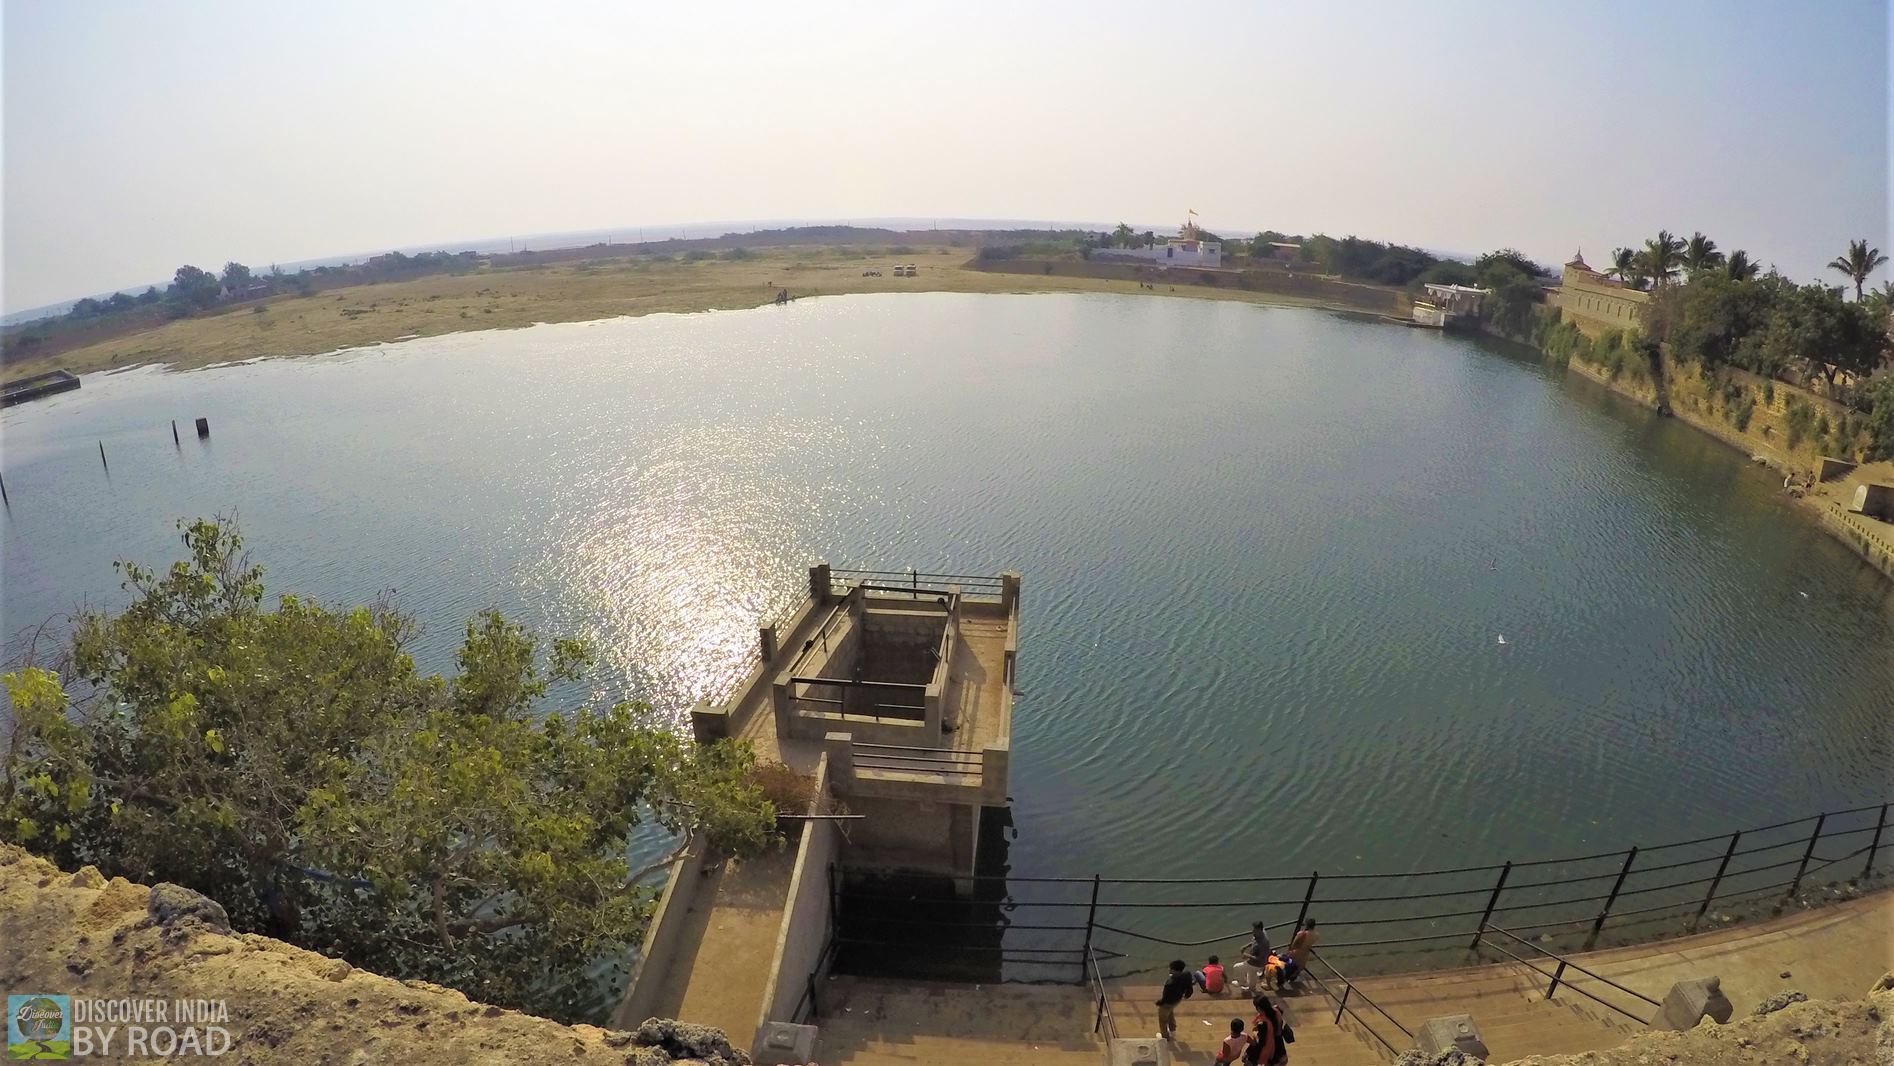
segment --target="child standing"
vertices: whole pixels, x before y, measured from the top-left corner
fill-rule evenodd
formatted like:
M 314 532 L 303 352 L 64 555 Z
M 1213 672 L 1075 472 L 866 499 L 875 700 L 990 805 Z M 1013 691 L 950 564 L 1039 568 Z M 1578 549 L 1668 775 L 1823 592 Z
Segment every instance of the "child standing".
M 1174 1040 L 1177 1026 L 1175 1012 L 1176 1006 L 1194 993 L 1194 980 L 1186 971 L 1186 963 L 1182 960 L 1173 960 L 1169 965 L 1169 973 L 1156 1004 L 1159 1024 L 1158 1038 L 1168 1041 Z
M 1220 1066 L 1231 1066 L 1240 1062 L 1250 1042 L 1250 1038 L 1245 1032 L 1244 1022 L 1240 1018 L 1230 1020 L 1230 1034 L 1222 1043 L 1215 1061 Z

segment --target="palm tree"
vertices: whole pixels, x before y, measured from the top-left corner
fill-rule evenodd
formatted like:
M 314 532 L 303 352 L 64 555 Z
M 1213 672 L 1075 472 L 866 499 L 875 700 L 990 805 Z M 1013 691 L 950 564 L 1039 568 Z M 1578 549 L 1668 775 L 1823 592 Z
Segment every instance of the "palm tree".
M 1127 224 L 1120 222 L 1112 233 L 1112 242 L 1115 247 L 1130 247 L 1135 239 L 1135 232 Z
M 1759 273 L 1759 265 L 1749 258 L 1746 251 L 1739 249 L 1729 254 L 1725 267 L 1726 274 L 1733 280 L 1744 281 L 1753 279 Z
M 1722 264 L 1725 259 L 1724 253 L 1717 250 L 1715 242 L 1699 232 L 1695 232 L 1685 246 L 1683 254 L 1684 267 L 1693 278 L 1705 271 Z
M 1630 249 L 1621 247 L 1611 253 L 1613 265 L 1605 272 L 1608 276 L 1616 276 L 1622 284 L 1635 288 L 1640 287 L 1638 279 L 1639 270 L 1637 253 Z
M 1642 253 L 1644 269 L 1656 287 L 1662 287 L 1671 281 L 1682 262 L 1681 255 L 1685 242 L 1665 230 L 1661 230 L 1655 238 L 1647 241 Z
M 1853 279 L 1858 302 L 1862 297 L 1864 283 L 1867 277 L 1889 259 L 1877 249 L 1870 248 L 1866 239 L 1850 242 L 1845 256 L 1836 259 L 1827 264 L 1829 268 L 1845 274 Z

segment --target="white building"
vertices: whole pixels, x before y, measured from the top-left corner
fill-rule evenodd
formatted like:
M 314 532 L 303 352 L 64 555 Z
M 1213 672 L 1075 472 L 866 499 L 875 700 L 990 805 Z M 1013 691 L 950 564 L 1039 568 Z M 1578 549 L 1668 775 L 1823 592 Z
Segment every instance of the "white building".
M 1478 319 L 1483 298 L 1490 290 L 1467 286 L 1429 283 L 1425 285 L 1426 297 L 1415 301 L 1411 312 L 1415 324 L 1437 328 L 1445 328 L 1464 318 Z
M 1216 241 L 1204 240 L 1194 222 L 1186 221 L 1180 229 L 1178 237 L 1167 239 L 1164 243 L 1147 247 L 1099 249 L 1093 253 L 1093 259 L 1116 260 L 1133 260 L 1156 263 L 1161 269 L 1173 267 L 1221 268 L 1222 244 Z

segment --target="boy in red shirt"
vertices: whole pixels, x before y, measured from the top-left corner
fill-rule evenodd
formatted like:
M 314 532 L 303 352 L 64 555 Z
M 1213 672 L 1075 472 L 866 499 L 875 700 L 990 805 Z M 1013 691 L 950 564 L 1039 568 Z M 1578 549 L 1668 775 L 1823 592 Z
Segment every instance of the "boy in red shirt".
M 1222 995 L 1226 986 L 1225 972 L 1219 961 L 1218 956 L 1210 955 L 1204 968 L 1193 972 L 1192 977 L 1194 984 L 1200 989 L 1211 995 Z

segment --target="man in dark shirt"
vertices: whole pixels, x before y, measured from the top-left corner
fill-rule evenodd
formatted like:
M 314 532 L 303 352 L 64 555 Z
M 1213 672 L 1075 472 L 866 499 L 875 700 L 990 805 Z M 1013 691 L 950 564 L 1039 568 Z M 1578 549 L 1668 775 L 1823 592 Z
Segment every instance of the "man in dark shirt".
M 1186 970 L 1186 965 L 1183 960 L 1173 960 L 1169 967 L 1169 973 L 1156 1004 L 1160 1029 L 1158 1037 L 1167 1041 L 1174 1041 L 1177 1025 L 1175 1011 L 1176 1006 L 1194 993 L 1194 982 Z
M 1264 986 L 1263 978 L 1272 948 L 1265 923 L 1257 920 L 1252 926 L 1252 937 L 1242 950 L 1242 962 L 1246 968 L 1239 977 L 1239 981 L 1246 990 L 1253 993 L 1261 991 Z

